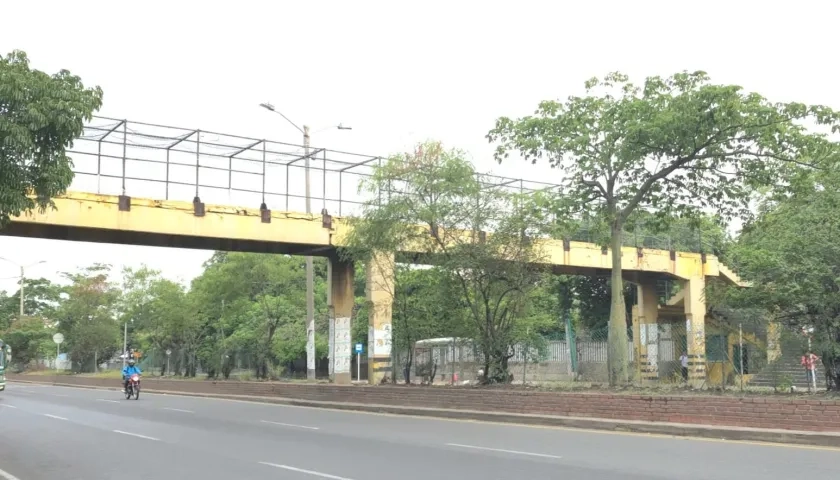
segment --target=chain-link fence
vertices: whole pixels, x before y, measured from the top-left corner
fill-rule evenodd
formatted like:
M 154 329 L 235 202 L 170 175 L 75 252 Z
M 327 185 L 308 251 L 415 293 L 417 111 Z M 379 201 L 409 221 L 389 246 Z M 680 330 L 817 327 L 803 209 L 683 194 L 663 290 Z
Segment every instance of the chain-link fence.
M 596 382 L 608 382 L 607 362 L 609 346 L 606 330 L 579 331 L 573 339 L 547 340 L 541 341 L 536 345 L 517 344 L 512 346 L 508 353 L 507 366 L 514 383 L 531 382 L 562 382 L 576 380 Z M 405 381 L 406 366 L 412 383 L 467 383 L 477 381 L 484 364 L 484 358 L 473 340 L 459 338 L 444 338 L 417 342 L 411 351 L 405 350 L 394 353 L 395 370 L 398 381 Z M 628 359 L 633 360 L 635 349 L 631 335 L 626 340 Z
M 627 331 L 628 374 L 635 385 L 670 386 L 690 385 L 706 389 L 768 391 L 786 391 L 808 388 L 806 371 L 799 361 L 808 347 L 806 336 L 774 324 L 741 324 L 709 319 L 702 328 L 666 318 L 658 323 L 637 325 L 637 339 L 632 328 Z M 603 329 L 578 329 L 572 337 L 543 341 L 540 346 L 514 345 L 509 352 L 508 367 L 513 383 L 556 383 L 575 382 L 606 384 L 609 380 L 608 366 L 609 347 L 607 330 Z M 480 351 L 471 339 L 445 338 L 418 342 L 412 351 L 404 350 L 394 353 L 394 364 L 397 381 L 404 382 L 407 373 L 412 383 L 459 384 L 476 382 L 484 365 Z

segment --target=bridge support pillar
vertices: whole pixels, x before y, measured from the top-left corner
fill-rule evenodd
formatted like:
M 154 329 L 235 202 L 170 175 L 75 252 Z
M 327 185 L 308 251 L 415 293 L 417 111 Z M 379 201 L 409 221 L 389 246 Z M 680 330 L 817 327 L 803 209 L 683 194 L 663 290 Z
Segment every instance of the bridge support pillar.
M 392 307 L 394 295 L 395 261 L 394 254 L 376 253 L 368 262 L 366 272 L 366 294 L 369 310 L 368 359 L 368 379 L 371 384 L 380 384 L 384 377 L 394 378 L 391 352 L 392 314 Z
M 352 332 L 352 317 L 355 300 L 354 291 L 354 267 L 353 263 L 330 258 L 329 263 L 329 275 L 330 291 L 328 308 L 329 312 L 330 332 L 332 336 L 330 352 L 331 374 L 336 384 L 351 384 Z
M 706 314 L 705 291 L 705 277 L 692 277 L 682 283 L 685 292 L 684 305 L 686 320 L 686 337 L 688 364 L 688 381 L 691 386 L 701 387 L 706 380 L 706 371 L 705 318 Z
M 659 342 L 658 317 L 659 303 L 656 282 L 646 281 L 637 284 L 637 304 L 633 310 L 633 324 L 637 371 L 639 381 L 643 383 L 659 380 L 659 354 L 658 350 Z

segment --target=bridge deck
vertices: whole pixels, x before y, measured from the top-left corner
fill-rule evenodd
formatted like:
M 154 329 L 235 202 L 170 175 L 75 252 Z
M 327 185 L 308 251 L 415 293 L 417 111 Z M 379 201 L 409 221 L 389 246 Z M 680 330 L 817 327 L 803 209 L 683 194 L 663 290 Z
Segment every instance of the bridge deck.
M 76 192 L 70 192 L 55 200 L 56 209 L 17 217 L 0 235 L 21 236 L 65 240 L 185 248 L 326 256 L 334 253 L 349 226 L 339 218 L 333 217 L 331 229 L 323 228 L 321 216 L 294 212 L 271 212 L 271 223 L 261 222 L 261 212 L 257 209 L 205 204 L 205 214 L 201 217 L 195 215 L 193 203 L 132 198 L 129 211 L 120 211 L 118 196 Z M 707 254 L 704 263 L 701 254 L 648 249 L 625 247 L 622 252 L 622 268 L 628 272 L 647 272 L 665 274 L 684 279 L 701 276 L 719 277 L 736 285 L 742 283 L 735 273 L 720 264 L 715 256 Z M 611 262 L 609 252 L 594 244 L 581 242 L 570 242 L 567 250 L 560 240 L 541 240 L 540 246 L 546 262 L 558 273 L 592 273 L 609 270 Z

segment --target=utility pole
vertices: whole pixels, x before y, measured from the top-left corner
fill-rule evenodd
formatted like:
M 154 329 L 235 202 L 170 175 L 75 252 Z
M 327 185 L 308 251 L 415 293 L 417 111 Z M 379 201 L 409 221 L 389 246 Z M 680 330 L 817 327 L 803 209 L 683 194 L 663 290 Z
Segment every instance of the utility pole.
M 23 317 L 25 313 L 25 269 L 33 266 L 45 263 L 45 261 L 39 261 L 27 266 L 24 266 L 6 258 L 0 257 L 0 261 L 5 261 L 14 265 L 19 268 L 20 287 L 19 294 L 19 318 Z
M 127 323 L 129 322 L 125 322 L 124 325 L 124 338 L 123 359 L 123 368 L 125 368 L 126 363 L 128 354 L 127 349 Z
M 306 258 L 306 300 L 307 334 L 306 353 L 307 351 L 307 379 L 312 380 L 316 380 L 315 359 L 315 336 L 314 305 L 314 274 L 313 257 L 308 255 Z M 303 129 L 305 164 L 305 214 L 311 214 L 310 169 L 310 130 L 308 126 L 304 124 Z
M 314 308 L 314 269 L 312 256 L 306 255 L 306 318 L 307 340 L 306 346 L 307 366 L 307 379 L 314 380 L 316 376 L 315 363 L 315 331 Z M 303 134 L 305 169 L 305 214 L 311 214 L 310 153 L 310 128 L 306 125 L 300 127 L 269 103 L 261 103 L 260 107 L 278 114 Z M 340 130 L 349 130 L 353 128 L 340 124 L 327 128 L 336 128 Z
M 25 281 L 25 271 L 23 266 L 20 266 L 20 292 L 19 318 L 23 318 L 24 314 L 24 303 L 25 295 L 24 291 Z

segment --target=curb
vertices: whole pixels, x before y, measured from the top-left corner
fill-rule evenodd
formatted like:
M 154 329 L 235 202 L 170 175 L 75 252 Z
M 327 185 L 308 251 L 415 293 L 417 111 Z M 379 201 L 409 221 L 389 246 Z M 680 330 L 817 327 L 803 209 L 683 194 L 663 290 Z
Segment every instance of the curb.
M 142 390 L 154 394 L 223 399 L 311 408 L 408 416 L 494 423 L 558 427 L 597 431 L 609 431 L 621 433 L 632 433 L 738 441 L 757 442 L 772 444 L 789 444 L 840 448 L 840 433 L 716 426 L 678 423 L 652 422 L 576 417 L 487 412 L 483 411 L 445 409 L 305 400 L 281 397 L 197 393 L 150 389 Z M 25 380 L 14 380 L 9 383 L 39 384 L 66 387 L 116 391 L 118 388 Z

